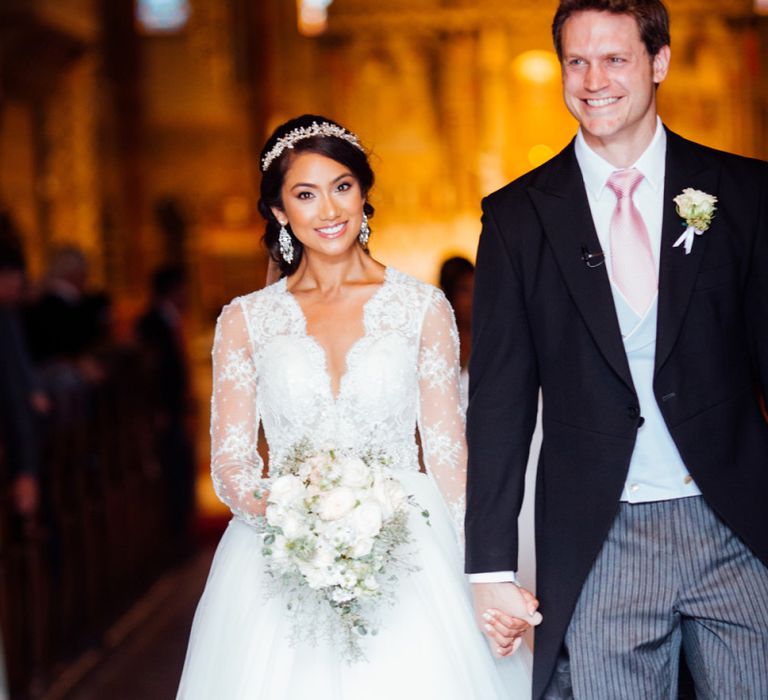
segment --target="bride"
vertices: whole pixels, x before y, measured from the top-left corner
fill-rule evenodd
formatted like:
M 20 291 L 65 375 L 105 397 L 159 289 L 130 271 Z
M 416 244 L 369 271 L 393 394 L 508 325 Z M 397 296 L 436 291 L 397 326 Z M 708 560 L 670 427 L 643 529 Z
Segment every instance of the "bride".
M 477 625 L 462 567 L 461 549 L 466 463 L 463 414 L 460 410 L 457 335 L 451 309 L 441 291 L 376 261 L 367 254 L 373 208 L 367 200 L 374 178 L 366 155 L 355 136 L 327 118 L 307 114 L 278 127 L 263 149 L 260 210 L 267 222 L 265 240 L 284 277 L 260 291 L 236 299 L 223 309 L 217 324 L 213 351 L 212 474 L 216 492 L 235 514 L 220 543 L 193 624 L 178 699 L 396 699 L 487 700 L 530 697 L 530 656 L 526 648 L 508 656 L 510 618 L 499 611 L 487 611 L 482 624 L 497 653 L 495 659 Z M 431 516 L 428 525 L 415 509 L 410 518 L 414 571 L 400 577 L 395 605 L 382 608 L 380 633 L 360 638 L 366 660 L 348 664 L 330 643 L 291 642 L 291 623 L 279 595 L 266 595 L 262 536 L 253 528 L 267 503 L 256 499 L 263 466 L 256 447 L 260 422 L 267 438 L 270 464 L 278 464 L 302 441 L 386 454 L 394 476 Z M 418 427 L 426 473 L 419 470 Z

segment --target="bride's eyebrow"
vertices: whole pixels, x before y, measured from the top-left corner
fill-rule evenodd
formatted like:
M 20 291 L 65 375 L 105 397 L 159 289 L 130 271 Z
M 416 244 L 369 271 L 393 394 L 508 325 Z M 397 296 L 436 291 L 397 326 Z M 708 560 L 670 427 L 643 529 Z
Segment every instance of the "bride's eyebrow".
M 319 185 L 312 183 L 300 183 L 293 184 L 290 189 L 292 191 L 297 188 L 318 188 Z M 353 177 L 352 172 L 345 172 L 333 179 L 331 182 L 332 185 L 347 177 Z
M 289 189 L 292 191 L 298 188 L 310 188 L 314 189 L 318 188 L 318 185 L 313 183 L 304 183 L 300 182 L 295 184 Z

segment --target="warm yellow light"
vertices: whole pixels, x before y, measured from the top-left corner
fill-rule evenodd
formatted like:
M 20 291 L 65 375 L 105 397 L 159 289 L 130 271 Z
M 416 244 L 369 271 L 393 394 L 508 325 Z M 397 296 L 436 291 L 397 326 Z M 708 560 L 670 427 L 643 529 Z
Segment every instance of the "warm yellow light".
M 252 217 L 252 208 L 250 198 L 238 195 L 231 195 L 224 198 L 221 212 L 224 223 L 230 227 L 241 227 L 248 224 Z
M 538 166 L 550 159 L 554 155 L 554 151 L 550 146 L 543 144 L 537 144 L 530 149 L 528 153 L 528 162 L 534 167 Z
M 517 77 L 525 81 L 536 83 L 548 83 L 558 79 L 560 74 L 560 65 L 555 52 L 540 50 L 531 50 L 523 53 L 516 57 L 511 64 L 511 68 Z
M 321 34 L 327 29 L 327 7 L 331 4 L 332 0 L 297 0 L 298 22 L 298 27 L 301 35 L 313 37 Z

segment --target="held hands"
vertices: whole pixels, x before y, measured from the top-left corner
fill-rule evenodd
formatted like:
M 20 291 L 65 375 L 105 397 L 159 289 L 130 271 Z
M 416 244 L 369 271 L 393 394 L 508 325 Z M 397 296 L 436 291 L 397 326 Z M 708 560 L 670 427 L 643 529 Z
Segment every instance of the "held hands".
M 475 605 L 476 618 L 480 628 L 486 636 L 496 656 L 500 657 L 509 656 L 517 650 L 522 642 L 522 635 L 531 627 L 540 624 L 543 618 L 537 610 L 539 602 L 529 591 L 510 582 L 501 583 L 476 583 L 472 585 Z

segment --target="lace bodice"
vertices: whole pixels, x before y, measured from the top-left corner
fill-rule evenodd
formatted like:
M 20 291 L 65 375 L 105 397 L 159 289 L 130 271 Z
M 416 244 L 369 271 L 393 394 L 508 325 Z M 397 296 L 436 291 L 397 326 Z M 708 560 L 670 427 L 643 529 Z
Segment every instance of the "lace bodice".
M 213 483 L 218 496 L 239 518 L 253 523 L 256 503 L 253 496 L 264 468 L 257 449 L 258 427 L 261 420 L 269 448 L 269 461 L 276 463 L 302 439 L 362 453 L 370 449 L 387 454 L 394 469 L 419 470 L 415 430 L 418 425 L 427 472 L 436 482 L 460 531 L 463 518 L 466 463 L 464 420 L 459 394 L 458 336 L 450 304 L 439 290 L 389 267 L 383 283 L 363 308 L 364 335 L 350 347 L 336 397 L 333 393 L 324 348 L 307 332 L 305 316 L 295 297 L 287 290 L 285 279 L 230 303 L 223 310 L 217 322 L 213 351 L 213 386 L 211 426 Z

